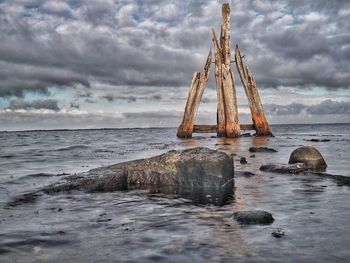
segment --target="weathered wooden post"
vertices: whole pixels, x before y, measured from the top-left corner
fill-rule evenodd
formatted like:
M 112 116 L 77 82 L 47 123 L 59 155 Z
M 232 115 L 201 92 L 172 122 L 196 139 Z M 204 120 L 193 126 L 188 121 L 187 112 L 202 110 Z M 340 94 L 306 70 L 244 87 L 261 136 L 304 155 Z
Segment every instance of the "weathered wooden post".
M 232 72 L 230 68 L 231 62 L 230 39 L 230 8 L 228 3 L 222 4 L 222 16 L 221 33 L 220 42 L 222 54 L 222 83 L 224 100 L 225 116 L 225 128 L 227 137 L 240 137 L 240 126 L 238 116 L 237 102 L 235 85 L 234 78 Z
M 177 133 L 177 137 L 182 138 L 191 138 L 193 131 L 194 123 L 199 106 L 201 100 L 210 75 L 210 68 L 212 61 L 212 54 L 210 49 L 204 69 L 204 73 L 202 74 L 195 72 L 192 80 L 189 92 L 184 114 L 182 122 L 178 128 Z
M 219 45 L 216 34 L 214 28 L 212 31 L 214 47 L 215 61 L 215 76 L 217 92 L 217 136 L 220 137 L 225 137 L 226 135 L 226 126 L 225 109 L 224 104 L 225 106 L 224 98 L 222 82 L 222 51 Z
M 244 66 L 238 45 L 236 45 L 235 52 L 235 59 L 237 70 L 238 71 L 248 100 L 251 113 L 252 117 L 252 121 L 257 135 L 262 136 L 272 135 L 271 130 L 266 118 L 260 98 L 256 82 L 252 75 L 252 74 L 248 67 Z
M 204 73 L 202 74 L 196 72 L 193 77 L 190 88 L 183 118 L 182 122 L 177 131 L 177 136 L 181 138 L 191 138 L 193 132 L 216 132 L 219 137 L 240 137 L 240 130 L 256 130 L 257 135 L 272 135 L 271 130 L 267 122 L 263 109 L 259 95 L 256 82 L 248 68 L 244 66 L 240 52 L 237 45 L 235 51 L 235 60 L 237 68 L 247 96 L 252 116 L 253 124 L 246 124 L 240 125 L 238 115 L 236 91 L 234 77 L 231 68 L 230 33 L 230 8 L 228 3 L 222 5 L 222 17 L 220 41 L 220 46 L 214 28 L 212 31 L 212 38 L 214 46 L 215 62 L 215 76 L 217 91 L 217 125 L 195 125 L 194 123 L 201 99 L 209 78 L 212 56 L 210 50 L 204 69 Z

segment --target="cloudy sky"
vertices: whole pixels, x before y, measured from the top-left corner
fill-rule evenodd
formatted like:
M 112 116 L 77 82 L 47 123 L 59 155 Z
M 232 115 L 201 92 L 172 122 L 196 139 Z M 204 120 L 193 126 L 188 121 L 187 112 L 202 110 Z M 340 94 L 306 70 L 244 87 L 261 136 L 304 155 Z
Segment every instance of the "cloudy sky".
M 219 31 L 222 1 L 204 0 L 197 1 L 125 0 L 64 0 L 60 1 L 30 0 L 0 0 L 0 130 L 75 128 L 177 126 L 181 120 L 189 85 L 194 71 L 202 71 L 208 50 L 212 47 L 211 27 Z M 231 0 L 231 45 L 238 44 L 257 81 L 264 106 L 270 123 L 311 123 L 350 122 L 350 0 L 316 0 L 312 1 L 292 0 L 287 1 Z M 198 123 L 215 124 L 216 98 L 215 84 L 212 77 L 205 92 L 198 116 Z M 250 123 L 249 110 L 239 78 L 234 67 L 241 123 Z

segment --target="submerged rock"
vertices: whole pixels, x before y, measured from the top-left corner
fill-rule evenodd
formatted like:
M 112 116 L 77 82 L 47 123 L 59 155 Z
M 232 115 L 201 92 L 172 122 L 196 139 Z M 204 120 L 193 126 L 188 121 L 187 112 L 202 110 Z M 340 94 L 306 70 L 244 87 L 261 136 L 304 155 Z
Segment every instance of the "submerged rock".
M 233 193 L 234 177 L 233 161 L 231 157 L 225 153 L 201 147 L 179 151 L 173 150 L 161 155 L 149 158 L 121 163 L 107 167 L 103 167 L 91 170 L 86 173 L 74 175 L 66 177 L 64 181 L 45 187 L 39 191 L 48 194 L 65 191 L 75 190 L 81 190 L 89 192 L 106 192 L 137 189 L 154 190 L 164 193 L 178 194 L 184 197 L 195 200 L 201 203 L 210 202 L 216 204 L 223 204 L 228 197 Z M 209 200 L 206 196 L 210 196 Z
M 261 171 L 271 172 L 280 173 L 288 173 L 295 174 L 303 172 L 308 169 L 307 168 L 306 165 L 302 163 L 297 163 L 293 164 L 270 164 L 262 165 L 260 168 Z
M 42 194 L 35 192 L 33 193 L 28 193 L 21 195 L 20 195 L 16 197 L 12 200 L 9 202 L 8 202 L 6 207 L 14 207 L 23 204 L 35 203 L 36 201 Z
M 278 151 L 272 148 L 264 147 L 250 147 L 249 150 L 249 152 L 278 152 Z
M 271 232 L 272 236 L 277 237 L 275 238 L 280 238 L 284 236 L 285 234 L 285 233 L 282 228 L 275 228 L 272 232 L 272 234 Z
M 316 142 L 330 142 L 330 140 L 328 139 L 310 139 L 305 141 Z
M 247 161 L 245 157 L 241 157 L 240 162 L 242 164 L 247 164 Z
M 259 210 L 255 210 L 257 211 L 239 211 L 234 213 L 234 219 L 238 222 L 242 224 L 269 224 L 273 223 L 274 219 L 271 213 L 265 211 Z
M 327 165 L 323 157 L 319 151 L 315 148 L 310 146 L 303 146 L 293 151 L 291 155 L 289 160 L 289 164 L 299 163 L 303 163 L 308 169 L 315 170 L 325 170 L 327 166 Z

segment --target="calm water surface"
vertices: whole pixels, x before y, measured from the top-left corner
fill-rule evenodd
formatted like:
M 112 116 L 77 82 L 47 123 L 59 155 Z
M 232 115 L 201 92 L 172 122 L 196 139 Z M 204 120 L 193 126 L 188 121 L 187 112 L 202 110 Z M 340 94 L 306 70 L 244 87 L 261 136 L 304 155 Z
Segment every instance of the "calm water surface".
M 272 162 L 287 163 L 291 152 L 301 145 L 312 145 L 318 148 L 328 163 L 327 173 L 349 176 L 350 146 L 350 124 L 337 125 L 321 125 L 273 126 L 274 138 L 245 137 L 238 139 L 210 138 L 212 134 L 201 136 L 188 140 L 176 139 L 176 129 L 131 129 L 7 132 L 0 132 L 0 262 L 97 262 L 103 260 L 110 262 L 325 262 L 349 262 L 350 254 L 350 187 L 341 185 L 334 180 L 314 176 L 273 174 L 259 171 L 260 165 Z M 139 191 L 87 194 L 80 191 L 40 197 L 36 203 L 5 209 L 5 204 L 13 197 L 59 180 L 56 176 L 39 176 L 40 173 L 53 174 L 76 173 L 111 164 L 160 154 L 172 149 L 181 149 L 202 146 L 224 151 L 230 154 L 235 153 L 235 193 L 230 203 L 224 206 L 198 205 L 186 199 Z M 262 209 L 271 212 L 276 220 L 271 226 L 241 226 L 231 219 L 234 211 Z M 276 149 L 278 153 L 256 153 L 253 158 L 247 149 L 252 146 L 264 146 Z M 282 228 L 286 234 L 282 239 L 274 238 L 270 233 L 277 227 Z M 256 175 L 251 177 L 238 176 L 245 170 Z M 247 158 L 248 165 L 241 165 L 238 160 L 243 156 Z M 330 142 L 311 142 L 310 139 L 326 139 Z

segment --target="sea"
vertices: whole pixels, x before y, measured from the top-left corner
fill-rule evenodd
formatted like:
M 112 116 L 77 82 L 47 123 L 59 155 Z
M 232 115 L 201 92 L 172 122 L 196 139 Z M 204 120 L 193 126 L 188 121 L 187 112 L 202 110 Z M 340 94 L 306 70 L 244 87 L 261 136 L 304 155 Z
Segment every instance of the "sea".
M 291 152 L 302 145 L 314 146 L 321 152 L 328 165 L 326 173 L 330 175 L 350 176 L 350 124 L 272 125 L 274 137 L 245 136 L 237 139 L 218 138 L 213 134 L 194 134 L 193 139 L 177 139 L 175 128 L 114 129 L 28 131 L 0 132 L 0 262 L 127 262 L 350 262 L 350 187 L 329 176 L 280 174 L 259 171 L 261 165 L 271 163 L 288 163 Z M 194 147 L 206 147 L 225 152 L 233 156 L 235 172 L 235 188 L 233 196 L 225 205 L 199 204 L 184 198 L 138 190 L 107 193 L 88 193 L 77 191 L 41 196 L 37 201 L 8 208 L 7 203 L 16 196 L 35 191 L 41 187 L 58 181 L 67 174 L 78 174 L 95 168 L 157 155 L 175 149 L 185 149 Z M 233 213 L 241 210 L 264 210 L 272 213 L 275 220 L 272 225 L 241 225 L 233 219 Z M 248 150 L 251 146 L 274 148 L 277 152 L 252 154 Z M 280 239 L 270 234 L 278 228 L 286 234 Z M 241 157 L 247 158 L 247 164 L 240 164 Z

